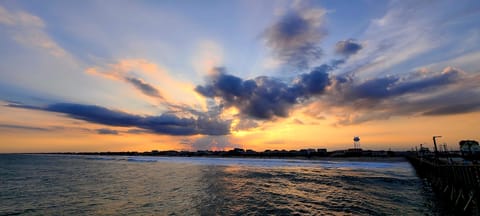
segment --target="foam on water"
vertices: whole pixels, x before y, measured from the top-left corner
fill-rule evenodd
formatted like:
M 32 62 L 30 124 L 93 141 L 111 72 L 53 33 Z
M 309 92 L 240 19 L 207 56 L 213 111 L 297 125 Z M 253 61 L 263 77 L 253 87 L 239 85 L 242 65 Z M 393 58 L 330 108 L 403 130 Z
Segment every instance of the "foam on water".
M 168 157 L 134 156 L 89 156 L 84 159 L 95 160 L 126 160 L 132 162 L 157 162 L 180 163 L 188 163 L 200 165 L 211 165 L 226 166 L 237 165 L 244 166 L 267 167 L 313 167 L 336 168 L 355 168 L 378 169 L 402 167 L 406 168 L 410 165 L 405 161 L 397 162 L 376 162 L 354 161 L 339 161 L 317 160 L 287 159 L 268 159 L 246 158 L 223 158 L 201 157 Z

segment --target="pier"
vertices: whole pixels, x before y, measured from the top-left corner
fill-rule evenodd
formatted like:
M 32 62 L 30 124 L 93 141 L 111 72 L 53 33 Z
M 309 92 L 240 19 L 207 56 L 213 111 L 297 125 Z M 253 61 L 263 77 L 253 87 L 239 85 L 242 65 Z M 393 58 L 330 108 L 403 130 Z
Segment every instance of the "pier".
M 464 215 L 480 215 L 480 165 L 474 160 L 465 160 L 473 155 L 458 154 L 442 153 L 438 152 L 436 148 L 434 154 L 430 153 L 425 148 L 421 147 L 421 151 L 406 157 L 415 169 L 419 177 L 427 180 L 436 194 L 445 201 L 445 208 L 454 210 L 456 213 Z

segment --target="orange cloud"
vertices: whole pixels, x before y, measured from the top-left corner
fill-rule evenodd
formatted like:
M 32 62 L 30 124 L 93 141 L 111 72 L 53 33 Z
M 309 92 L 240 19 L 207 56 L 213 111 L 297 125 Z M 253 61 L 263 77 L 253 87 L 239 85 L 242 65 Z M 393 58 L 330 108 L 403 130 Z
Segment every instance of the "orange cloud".
M 84 71 L 89 74 L 103 76 L 103 77 L 115 80 L 124 80 L 124 77 L 129 76 L 133 76 L 140 77 L 142 81 L 151 85 L 158 89 L 165 100 L 170 103 L 178 105 L 185 104 L 192 106 L 198 106 L 204 108 L 206 107 L 204 100 L 194 90 L 195 86 L 191 83 L 179 80 L 170 75 L 173 74 L 166 69 L 152 62 L 145 59 L 123 59 L 112 64 L 108 64 L 104 66 L 97 66 L 88 68 Z M 156 103 L 155 100 L 144 98 L 152 103 Z

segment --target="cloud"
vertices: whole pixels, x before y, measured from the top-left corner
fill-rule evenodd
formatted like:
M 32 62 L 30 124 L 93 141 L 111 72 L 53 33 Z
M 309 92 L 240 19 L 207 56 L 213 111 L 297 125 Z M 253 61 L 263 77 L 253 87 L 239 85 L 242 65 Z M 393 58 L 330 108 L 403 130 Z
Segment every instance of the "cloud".
M 304 74 L 300 75 L 299 80 L 295 83 L 294 88 L 301 92 L 301 97 L 312 95 L 319 94 L 323 92 L 327 86 L 331 84 L 329 75 L 327 72 L 334 69 L 330 66 L 325 64 L 315 68 L 309 73 Z
M 195 91 L 214 104 L 208 112 L 203 113 L 187 105 L 169 103 L 175 98 L 181 98 L 189 104 L 197 98 L 183 97 L 192 93 L 192 85 L 182 85 L 150 61 L 139 59 L 126 59 L 101 67 L 93 67 L 86 70 L 91 73 L 104 76 L 127 84 L 147 96 L 164 99 L 163 103 L 169 111 L 159 116 L 142 116 L 102 107 L 80 104 L 53 104 L 43 107 L 23 105 L 10 105 L 20 107 L 62 113 L 73 118 L 110 126 L 135 127 L 139 129 L 131 133 L 146 131 L 162 134 L 184 135 L 201 134 L 219 135 L 229 133 L 231 121 L 221 120 L 222 111 L 234 106 L 240 113 L 234 116 L 243 119 L 231 129 L 244 129 L 258 126 L 256 119 L 269 120 L 288 116 L 299 105 L 319 104 L 314 116 L 328 116 L 322 112 L 328 112 L 337 117 L 342 124 L 350 124 L 385 118 L 396 115 L 441 115 L 477 111 L 478 84 L 470 88 L 460 86 L 469 78 L 459 70 L 454 68 L 447 68 L 441 73 L 428 73 L 417 75 L 397 66 L 407 61 L 407 67 L 415 67 L 415 61 L 424 61 L 421 55 L 443 44 L 437 30 L 442 28 L 429 28 L 438 22 L 438 13 L 432 13 L 434 9 L 430 3 L 410 4 L 400 1 L 390 5 L 384 16 L 372 21 L 358 41 L 350 39 L 337 42 L 335 51 L 346 58 L 337 62 L 317 66 L 322 55 L 320 44 L 325 36 L 324 19 L 326 13 L 325 9 L 298 8 L 288 11 L 262 33 L 262 39 L 278 61 L 288 66 L 300 68 L 305 73 L 296 75 L 292 80 L 283 80 L 275 77 L 261 76 L 254 78 L 243 78 L 229 74 L 224 68 L 216 68 L 205 84 L 196 86 Z M 45 31 L 46 25 L 40 18 L 19 12 L 11 12 L 0 6 L 0 25 L 18 29 L 29 28 Z M 199 47 L 200 56 L 198 65 L 194 65 L 195 69 L 208 67 L 222 61 L 223 53 L 220 46 L 213 42 L 205 41 Z M 334 71 L 338 64 L 345 64 L 338 71 Z M 465 60 L 474 62 L 476 54 Z M 185 88 L 185 95 L 177 95 Z M 394 75 L 384 75 L 391 71 Z M 47 36 L 43 33 L 34 35 Z M 447 105 L 445 98 L 449 98 Z
M 462 72 L 452 67 L 448 67 L 440 74 L 434 75 L 417 80 L 401 82 L 392 89 L 391 88 L 392 95 L 397 95 L 409 93 L 414 92 L 419 92 L 433 88 L 445 86 L 457 82 L 460 77 Z
M 247 130 L 249 129 L 258 127 L 259 125 L 256 121 L 251 119 L 245 118 L 240 118 L 236 123 L 232 129 L 236 131 L 243 130 Z
M 459 77 L 459 70 L 452 68 L 446 68 L 442 73 L 418 79 L 411 80 L 397 76 L 391 76 L 372 79 L 355 86 L 351 86 L 346 95 L 347 95 L 348 99 L 381 99 L 413 93 L 417 94 L 427 90 L 443 87 L 447 85 L 455 83 Z
M 428 68 L 437 69 L 447 67 L 450 65 L 461 65 L 463 70 L 468 70 L 472 71 L 477 70 L 480 66 L 480 62 L 477 60 L 480 59 L 480 52 L 478 51 L 472 51 L 474 52 L 465 53 L 467 54 L 456 55 L 452 58 L 450 58 L 446 60 L 441 60 L 441 61 L 425 65 L 419 68 Z
M 304 125 L 304 122 L 296 118 L 295 117 L 292 121 L 292 123 L 302 125 Z
M 124 79 L 129 83 L 146 95 L 158 98 L 163 99 L 162 95 L 160 94 L 159 90 L 158 90 L 150 84 L 147 83 L 140 79 L 131 77 L 125 77 Z
M 390 87 L 398 81 L 398 78 L 394 77 L 381 77 L 383 78 L 378 78 L 366 81 L 357 86 L 352 86 L 348 93 L 349 97 L 352 99 L 368 98 L 375 99 L 379 99 L 389 97 L 391 94 Z
M 150 131 L 143 129 L 130 129 L 128 130 L 124 133 L 133 134 L 138 134 L 149 133 Z
M 123 81 L 129 84 L 144 94 L 148 96 L 156 98 L 163 99 L 163 97 L 158 89 L 156 88 L 151 84 L 139 78 L 133 77 L 125 71 L 114 68 L 111 70 L 100 70 L 96 68 L 89 68 L 85 71 L 90 74 L 98 75 L 115 80 L 118 80 Z
M 65 114 L 71 118 L 83 120 L 88 122 L 101 124 L 111 126 L 135 127 L 147 130 L 158 134 L 179 135 L 193 135 L 197 134 L 210 135 L 224 135 L 230 133 L 230 125 L 231 121 L 227 120 L 223 120 L 205 115 L 201 115 L 196 118 L 184 118 L 171 114 L 162 114 L 158 116 L 144 116 L 136 115 L 95 105 L 89 105 L 69 103 L 58 103 L 56 104 L 52 104 L 45 107 L 40 107 L 16 104 L 8 104 L 7 106 L 12 107 L 47 111 L 61 113 Z
M 240 145 L 232 143 L 231 142 L 228 136 L 207 136 L 199 138 L 192 142 L 193 141 L 182 140 L 183 144 L 185 144 L 190 145 L 192 149 L 203 150 L 225 150 L 227 149 L 240 147 Z
M 114 130 L 106 128 L 100 128 L 102 129 L 98 129 L 96 130 L 98 134 L 107 135 L 117 135 L 120 133 L 116 130 Z
M 480 110 L 480 102 L 472 102 L 474 103 L 457 104 L 451 105 L 447 105 L 433 109 L 429 111 L 423 113 L 423 115 L 429 116 L 438 115 L 446 115 L 457 114 L 466 113 L 474 111 Z
M 37 127 L 27 126 L 20 125 L 6 124 L 0 124 L 0 128 L 15 129 L 26 130 L 43 131 L 50 131 L 50 129 L 46 128 Z
M 323 22 L 326 11 L 322 9 L 295 9 L 297 10 L 292 10 L 282 16 L 278 21 L 268 28 L 266 30 L 263 35 L 266 45 L 270 48 L 274 55 L 284 62 L 285 64 L 303 69 L 308 68 L 313 63 L 317 61 L 322 55 L 322 50 L 318 44 L 322 38 L 327 34 L 323 26 Z
M 326 113 L 336 118 L 336 124 L 341 125 L 357 124 L 369 121 L 383 119 L 387 119 L 393 116 L 447 115 L 473 112 L 480 109 L 480 97 L 478 83 L 480 80 L 480 75 L 466 73 L 456 68 L 450 67 L 446 67 L 442 72 L 405 73 L 395 76 L 388 76 L 365 80 L 361 80 L 354 76 L 339 76 L 332 78 L 333 82 L 330 89 L 317 100 L 313 101 L 312 105 L 308 108 L 309 112 L 307 114 L 313 117 L 321 113 Z
M 361 52 L 356 53 L 343 68 L 342 72 L 353 73 L 366 77 L 366 76 L 373 77 L 384 76 L 386 72 L 404 72 L 405 68 L 401 66 L 420 60 L 422 55 L 433 51 L 443 46 L 448 42 L 449 32 L 441 32 L 447 29 L 442 18 L 446 18 L 451 17 L 450 10 L 439 9 L 442 5 L 441 1 L 432 2 L 402 1 L 391 1 L 384 15 L 377 19 L 373 19 L 363 33 L 359 37 L 362 41 L 362 47 Z M 339 45 L 348 45 L 350 41 L 347 40 Z M 432 28 L 432 26 L 443 26 L 446 28 Z M 442 38 L 437 35 L 444 35 Z M 450 32 L 455 32 L 455 30 L 450 30 Z M 349 46 L 341 46 L 344 48 Z
M 322 94 L 331 83 L 328 72 L 335 67 L 326 65 L 314 68 L 311 72 L 299 75 L 291 84 L 271 77 L 261 76 L 254 79 L 244 80 L 240 78 L 226 73 L 226 68 L 216 68 L 217 73 L 211 76 L 208 84 L 197 86 L 195 90 L 204 96 L 210 98 L 216 98 L 221 99 L 222 106 L 229 107 L 235 107 L 239 109 L 242 115 L 259 119 L 271 119 L 275 117 L 286 117 L 294 104 L 296 104 L 313 96 Z
M 112 63 L 88 68 L 84 71 L 89 74 L 126 83 L 145 95 L 155 100 L 151 103 L 159 103 L 158 98 L 163 103 L 177 103 L 181 102 L 192 106 L 200 104 L 201 101 L 197 94 L 193 91 L 194 86 L 190 83 L 180 81 L 172 77 L 168 70 L 146 59 L 122 59 Z
M 41 18 L 23 11 L 10 11 L 0 5 L 0 25 L 4 25 L 10 30 L 9 32 L 14 40 L 21 44 L 31 46 L 42 48 L 46 50 L 51 54 L 58 57 L 66 56 L 67 52 L 61 47 L 49 36 L 45 30 L 46 26 L 44 22 Z
M 348 39 L 350 40 L 343 40 L 336 43 L 335 48 L 335 52 L 342 55 L 347 56 L 353 55 L 363 48 L 363 46 L 352 39 Z
M 133 126 L 138 123 L 143 118 L 142 116 L 134 115 L 125 112 L 108 109 L 104 107 L 93 105 L 88 105 L 69 103 L 55 103 L 57 104 L 52 104 L 45 107 L 38 107 L 35 109 L 67 114 L 69 117 L 95 123 L 114 126 Z

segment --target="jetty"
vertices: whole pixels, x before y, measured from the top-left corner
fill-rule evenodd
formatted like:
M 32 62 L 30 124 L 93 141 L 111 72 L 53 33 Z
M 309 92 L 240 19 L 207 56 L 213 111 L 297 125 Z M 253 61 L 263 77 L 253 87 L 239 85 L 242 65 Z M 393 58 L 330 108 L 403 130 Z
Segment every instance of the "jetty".
M 422 146 L 413 153 L 406 157 L 415 169 L 419 177 L 426 180 L 426 183 L 431 185 L 433 190 L 444 202 L 445 208 L 453 210 L 456 214 L 467 215 L 480 215 L 480 165 L 478 161 L 480 155 L 480 151 L 474 151 L 471 149 L 477 149 L 479 142 L 468 140 L 460 142 L 460 152 L 451 152 L 447 151 L 439 152 L 435 140 L 438 136 L 433 137 L 435 152 L 431 152 L 426 148 Z

